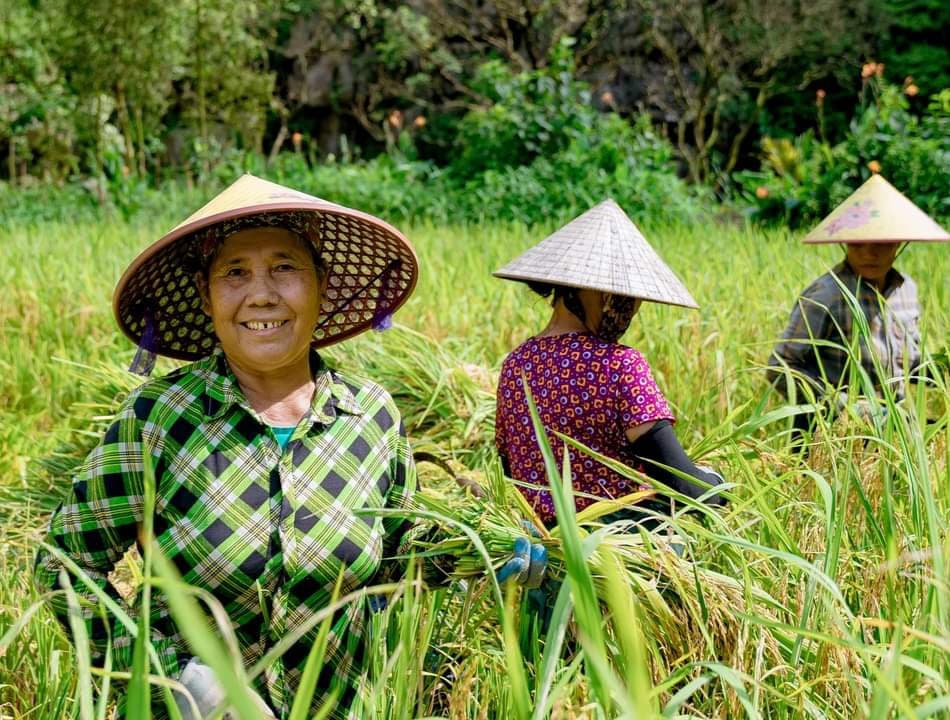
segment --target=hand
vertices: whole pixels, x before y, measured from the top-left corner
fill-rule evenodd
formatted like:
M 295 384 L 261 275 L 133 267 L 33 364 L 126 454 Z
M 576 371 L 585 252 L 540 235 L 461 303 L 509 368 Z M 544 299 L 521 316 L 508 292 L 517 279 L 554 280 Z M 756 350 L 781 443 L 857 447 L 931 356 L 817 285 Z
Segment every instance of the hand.
M 459 487 L 471 493 L 476 498 L 485 498 L 487 494 L 483 487 L 475 480 L 466 476 L 458 475 L 460 476 L 455 476 L 455 480 Z
M 544 578 L 547 564 L 547 549 L 539 543 L 532 543 L 528 536 L 522 536 L 515 540 L 513 548 L 513 556 L 497 571 L 496 576 L 499 582 L 503 584 L 510 581 L 528 588 L 536 588 L 540 586 Z M 534 525 L 527 521 L 522 521 L 522 525 L 532 537 L 540 538 L 540 533 Z
M 714 489 L 725 482 L 724 478 L 720 473 L 708 466 L 698 465 L 697 468 L 709 476 L 706 480 Z M 717 491 L 705 498 L 704 502 L 708 505 L 721 507 L 726 505 L 726 498 Z
M 384 595 L 374 595 L 367 595 L 367 601 L 368 607 L 371 613 L 383 612 L 388 606 L 388 597 Z
M 210 715 L 213 710 L 225 700 L 225 693 L 211 668 L 203 663 L 196 657 L 192 657 L 180 674 L 178 680 L 186 689 L 194 701 L 194 707 L 187 698 L 179 692 L 175 692 L 175 700 L 183 720 L 200 720 Z M 254 690 L 248 689 L 263 718 L 270 720 L 275 720 L 275 715 L 261 697 Z M 194 715 L 193 709 L 196 705 L 199 716 Z M 223 718 L 230 718 L 232 714 L 226 713 Z
M 883 421 L 887 416 L 888 412 L 888 408 L 876 398 L 859 397 L 849 403 L 848 391 L 841 391 L 838 395 L 836 403 L 839 412 L 846 409 L 852 413 L 858 418 L 865 421 L 870 421 L 878 416 Z

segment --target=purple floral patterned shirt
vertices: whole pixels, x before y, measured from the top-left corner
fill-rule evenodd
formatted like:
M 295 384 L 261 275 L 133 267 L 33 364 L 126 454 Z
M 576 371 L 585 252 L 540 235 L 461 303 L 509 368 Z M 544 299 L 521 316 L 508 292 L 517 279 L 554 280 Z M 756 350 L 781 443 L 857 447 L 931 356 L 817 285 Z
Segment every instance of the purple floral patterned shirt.
M 502 366 L 497 393 L 495 442 L 499 453 L 507 462 L 512 478 L 524 483 L 539 485 L 539 489 L 519 487 L 546 525 L 555 523 L 555 512 L 542 457 L 536 441 L 522 383 L 522 375 L 526 378 L 552 445 L 560 462 L 564 443 L 554 435 L 555 430 L 571 437 L 597 452 L 633 466 L 639 465 L 630 452 L 625 430 L 641 424 L 663 419 L 674 420 L 670 407 L 654 381 L 648 363 L 637 350 L 620 344 L 604 342 L 589 332 L 528 339 L 507 356 Z M 638 484 L 611 471 L 592 458 L 572 451 L 572 478 L 575 492 L 606 498 L 620 497 L 641 489 Z M 595 499 L 577 495 L 576 506 L 578 511 L 593 503 Z

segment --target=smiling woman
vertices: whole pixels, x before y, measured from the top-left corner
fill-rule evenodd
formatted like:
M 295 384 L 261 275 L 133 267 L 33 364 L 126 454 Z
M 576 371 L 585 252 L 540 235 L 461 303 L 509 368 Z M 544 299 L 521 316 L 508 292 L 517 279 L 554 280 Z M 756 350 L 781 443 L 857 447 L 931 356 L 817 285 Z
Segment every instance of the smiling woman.
M 140 346 L 133 366 L 147 373 L 156 354 L 195 361 L 134 390 L 74 480 L 70 494 L 51 519 L 49 542 L 84 570 L 107 594 L 117 595 L 107 576 L 137 538 L 142 524 L 146 458 L 156 471 L 155 539 L 163 555 L 173 561 L 187 583 L 214 594 L 230 616 L 246 665 L 259 660 L 288 630 L 299 626 L 328 604 L 340 577 L 344 594 L 373 581 L 387 558 L 395 554 L 411 526 L 404 520 L 361 514 L 366 508 L 410 508 L 417 481 L 400 414 L 389 394 L 381 386 L 326 367 L 315 349 L 382 325 L 414 289 L 417 269 L 414 251 L 402 235 L 381 220 L 247 175 L 136 258 L 117 285 L 114 306 L 119 326 Z M 336 613 L 313 709 L 333 698 L 332 718 L 352 717 L 356 708 L 368 606 L 361 600 Z M 194 658 L 161 597 L 152 607 L 149 632 L 166 674 L 180 679 L 204 713 L 218 693 L 211 675 Z M 304 636 L 268 668 L 256 689 L 261 709 L 286 717 L 317 631 Z M 125 626 L 103 627 L 93 592 L 87 591 L 86 616 L 95 659 L 111 654 L 112 669 L 127 668 L 133 646 Z M 44 589 L 57 589 L 62 559 L 44 550 L 37 559 L 37 580 Z M 64 598 L 55 593 L 52 607 L 65 623 L 69 613 Z M 191 717 L 190 704 L 178 697 L 184 717 Z
M 237 231 L 222 242 L 205 269 L 196 278 L 204 312 L 211 318 L 217 338 L 230 366 L 249 401 L 269 424 L 282 427 L 294 427 L 304 415 L 314 390 L 308 356 L 327 278 L 326 271 L 306 240 L 283 228 L 265 227 Z

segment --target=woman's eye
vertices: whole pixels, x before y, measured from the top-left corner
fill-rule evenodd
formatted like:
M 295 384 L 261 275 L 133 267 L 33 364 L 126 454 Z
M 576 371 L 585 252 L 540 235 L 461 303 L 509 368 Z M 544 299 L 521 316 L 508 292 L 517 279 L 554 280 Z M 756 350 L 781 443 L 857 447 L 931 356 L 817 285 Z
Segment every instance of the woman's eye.
M 275 271 L 280 272 L 291 272 L 297 269 L 295 266 L 289 263 L 283 263 L 275 266 Z
M 234 278 L 243 276 L 245 273 L 244 269 L 239 267 L 230 267 L 225 272 L 225 277 Z

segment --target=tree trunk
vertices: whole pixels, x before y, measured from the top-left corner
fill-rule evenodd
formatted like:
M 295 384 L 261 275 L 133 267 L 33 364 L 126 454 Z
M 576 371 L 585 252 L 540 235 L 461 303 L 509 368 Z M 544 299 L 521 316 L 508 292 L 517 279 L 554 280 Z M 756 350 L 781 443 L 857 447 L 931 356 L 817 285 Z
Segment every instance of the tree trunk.
M 282 119 L 282 124 L 272 146 L 271 150 L 268 156 L 267 163 L 268 166 L 272 164 L 276 159 L 284 142 L 285 142 L 288 132 L 287 125 L 285 119 Z
M 141 177 L 145 178 L 147 174 L 144 127 L 143 114 L 140 107 L 135 107 L 135 114 L 136 126 L 138 145 L 137 152 L 139 173 Z
M 125 147 L 125 158 L 126 166 L 129 172 L 136 172 L 135 151 L 133 145 L 133 131 L 122 84 L 118 82 L 116 89 L 117 112 Z
M 14 140 L 16 139 L 11 135 L 8 146 L 8 169 L 9 179 L 11 186 L 16 186 L 17 182 L 16 171 L 16 153 Z
M 97 195 L 100 205 L 104 205 L 106 194 L 104 184 L 103 157 L 102 120 L 102 93 L 97 93 L 95 107 L 95 127 L 96 143 L 94 155 L 95 186 L 96 186 Z
M 208 148 L 208 134 L 206 112 L 206 104 L 204 74 L 203 34 L 202 5 L 201 0 L 196 0 L 195 54 L 196 70 L 196 91 L 198 107 L 199 131 L 203 147 Z

